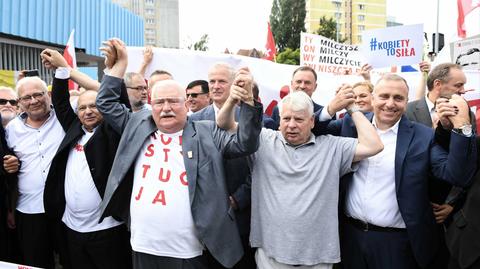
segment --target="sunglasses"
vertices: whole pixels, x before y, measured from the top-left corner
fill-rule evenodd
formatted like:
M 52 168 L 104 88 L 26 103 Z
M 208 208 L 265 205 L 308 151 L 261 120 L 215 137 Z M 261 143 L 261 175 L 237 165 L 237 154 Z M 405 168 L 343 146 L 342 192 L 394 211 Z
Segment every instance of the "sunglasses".
M 10 105 L 15 106 L 18 104 L 18 101 L 14 99 L 0 99 L 0 105 L 6 105 L 8 101 L 9 104 L 10 102 Z
M 207 94 L 209 93 L 188 93 L 186 94 L 187 100 L 189 97 L 196 98 L 200 95 Z

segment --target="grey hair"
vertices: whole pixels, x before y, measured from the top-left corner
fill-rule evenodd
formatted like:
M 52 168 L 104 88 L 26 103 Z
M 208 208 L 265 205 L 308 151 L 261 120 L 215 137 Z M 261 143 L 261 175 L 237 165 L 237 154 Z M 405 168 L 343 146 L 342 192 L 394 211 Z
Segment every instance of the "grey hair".
M 278 105 L 279 110 L 279 114 L 282 115 L 282 113 L 283 105 L 288 104 L 292 110 L 296 112 L 301 111 L 306 111 L 310 117 L 311 116 L 312 116 L 314 112 L 312 99 L 304 92 L 302 91 L 293 91 L 295 92 L 291 92 L 281 100 L 279 106 Z
M 131 83 L 134 77 L 139 77 L 143 79 L 143 76 L 141 74 L 133 72 L 127 72 L 124 76 L 124 82 L 126 86 L 132 86 Z
M 25 84 L 30 83 L 35 83 L 41 86 L 41 90 L 42 90 L 46 93 L 48 90 L 47 85 L 43 80 L 36 76 L 32 76 L 34 77 L 26 77 L 18 81 L 15 88 L 15 91 L 19 94 L 21 89 L 23 88 Z
M 0 92 L 7 92 L 13 95 L 15 99 L 18 99 L 18 95 L 16 91 L 13 89 L 9 87 L 1 86 L 0 87 Z
M 179 93 L 179 96 L 183 97 L 185 100 L 185 92 L 184 87 L 183 87 L 177 82 L 173 80 L 163 80 L 155 83 L 152 89 L 151 94 L 151 99 L 154 100 L 158 98 L 159 96 L 159 92 L 163 90 L 171 88 L 175 88 Z
M 208 74 L 209 74 L 215 70 L 218 69 L 225 69 L 228 71 L 229 75 L 230 82 L 234 82 L 233 81 L 235 77 L 235 71 L 233 67 L 229 64 L 224 62 L 217 62 L 209 69 Z

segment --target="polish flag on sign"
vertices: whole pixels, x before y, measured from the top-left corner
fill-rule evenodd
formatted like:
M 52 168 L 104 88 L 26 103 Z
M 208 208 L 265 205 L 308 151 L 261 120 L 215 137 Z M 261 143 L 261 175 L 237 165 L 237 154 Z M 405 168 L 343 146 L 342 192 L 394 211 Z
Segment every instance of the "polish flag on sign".
M 263 59 L 269 60 L 271 61 L 275 61 L 276 49 L 275 41 L 271 30 L 270 24 L 268 22 L 268 31 L 267 35 L 266 50 Z
M 77 67 L 75 50 L 74 39 L 74 29 L 72 29 L 65 49 L 63 55 L 70 67 L 74 68 L 75 69 Z M 69 90 L 74 90 L 78 89 L 78 85 L 71 80 L 70 79 L 68 85 Z
M 480 1 L 464 0 L 457 0 L 458 12 L 457 28 L 457 32 L 459 37 L 464 38 L 466 37 L 466 31 L 464 23 L 465 19 L 466 14 L 467 15 L 473 10 L 478 7 L 480 7 Z

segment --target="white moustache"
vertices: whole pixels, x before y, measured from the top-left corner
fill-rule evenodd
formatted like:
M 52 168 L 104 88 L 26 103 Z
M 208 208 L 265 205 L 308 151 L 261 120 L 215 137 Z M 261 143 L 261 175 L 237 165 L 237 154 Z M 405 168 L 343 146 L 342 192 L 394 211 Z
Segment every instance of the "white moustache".
M 161 112 L 160 115 L 161 118 L 166 117 L 170 117 L 170 116 L 174 117 L 176 116 L 175 113 L 170 111 L 171 112 Z

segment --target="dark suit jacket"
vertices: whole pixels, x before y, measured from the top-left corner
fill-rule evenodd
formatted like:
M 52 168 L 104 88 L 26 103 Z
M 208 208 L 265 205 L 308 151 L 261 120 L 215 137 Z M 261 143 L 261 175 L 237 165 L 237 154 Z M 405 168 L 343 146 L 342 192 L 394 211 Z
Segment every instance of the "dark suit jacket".
M 15 191 L 16 187 L 17 178 L 16 174 L 9 174 L 4 170 L 3 165 L 3 160 L 0 169 L 0 209 L 4 213 L 3 209 L 7 209 L 11 210 L 15 207 L 12 203 L 12 196 L 14 196 L 13 192 Z M 2 120 L 0 114 L 0 157 L 2 161 L 5 155 L 13 155 L 7 144 L 5 137 L 5 129 L 1 124 Z M 1 219 L 5 221 L 5 218 Z
M 430 262 L 436 251 L 438 243 L 437 228 L 428 196 L 428 177 L 430 173 L 436 177 L 458 186 L 467 186 L 475 171 L 475 163 L 477 158 L 475 137 L 468 138 L 455 134 L 451 135 L 450 154 L 435 142 L 433 130 L 417 123 L 409 121 L 404 115 L 400 120 L 397 138 L 395 162 L 395 176 L 396 192 L 399 209 L 406 226 L 410 240 L 411 247 L 416 260 L 421 267 L 425 267 Z M 342 136 L 349 137 L 358 137 L 352 118 L 348 115 L 342 119 L 330 122 L 328 130 L 334 130 Z M 347 183 L 352 179 L 352 173 L 344 177 Z M 372 118 L 374 114 L 368 113 L 368 119 Z M 318 120 L 319 113 L 315 116 Z M 314 133 L 319 135 L 324 133 Z
M 467 190 L 466 197 L 455 206 L 460 209 L 454 213 L 452 222 L 447 230 L 446 237 L 446 243 L 452 257 L 457 261 L 460 268 L 467 268 L 480 258 L 480 180 L 480 171 L 477 171 L 473 179 L 472 184 Z M 449 141 L 451 134 L 439 126 L 436 130 L 436 136 L 442 141 Z M 480 144 L 480 137 L 476 138 L 477 148 Z M 477 159 L 477 167 L 480 167 L 479 159 Z
M 251 212 L 250 208 L 251 204 L 251 177 L 246 156 L 241 158 L 231 159 L 225 160 L 224 165 L 227 181 L 227 190 L 230 195 L 233 196 L 237 203 L 239 208 L 235 212 L 237 222 L 240 234 L 245 237 L 248 238 L 250 231 L 250 218 Z M 194 121 L 204 120 L 215 121 L 215 114 L 213 104 L 212 104 L 189 116 L 189 120 Z M 237 106 L 235 113 L 236 120 L 239 116 L 239 110 Z
M 48 216 L 61 221 L 65 208 L 65 192 L 64 188 L 66 167 L 70 150 L 75 146 L 77 142 L 85 133 L 77 116 L 70 105 L 68 86 L 68 79 L 56 79 L 53 80 L 52 93 L 52 102 L 54 106 L 56 115 L 66 134 L 53 159 L 45 185 L 44 196 L 44 201 L 45 211 Z M 107 181 L 119 142 L 120 138 L 120 134 L 104 121 L 97 128 L 94 134 L 85 145 L 84 149 L 90 172 L 99 195 L 103 198 Z M 123 99 L 124 103 L 128 104 L 128 99 Z
M 0 260 L 8 260 L 8 250 L 9 246 L 7 238 L 7 228 L 6 224 L 7 210 L 14 210 L 15 206 L 12 199 L 16 191 L 16 187 L 17 179 L 16 174 L 9 174 L 3 169 L 3 162 L 0 168 Z M 2 120 L 0 115 L 0 156 L 1 160 L 3 160 L 3 157 L 8 154 L 12 154 L 9 149 L 5 139 L 5 130 L 1 124 Z
M 432 129 L 432 122 L 429 110 L 425 98 L 424 98 L 407 103 L 407 109 L 405 114 L 409 120 L 420 123 Z M 429 189 L 431 201 L 437 203 L 441 204 L 445 203 L 448 195 L 452 188 L 452 186 L 448 183 L 443 181 L 439 181 L 434 179 L 430 179 L 430 185 Z M 454 205 L 455 200 L 461 199 L 462 193 L 460 188 L 455 188 L 454 192 L 460 193 L 454 197 L 453 196 L 452 202 L 448 202 Z M 476 124 L 475 115 L 470 111 L 471 123 L 474 129 L 476 129 Z
M 237 133 L 231 134 L 218 128 L 214 122 L 208 121 L 187 121 L 183 130 L 182 149 L 184 162 L 188 180 L 189 195 L 192 215 L 199 239 L 203 243 L 216 260 L 226 267 L 231 267 L 239 261 L 243 254 L 243 250 L 233 211 L 229 206 L 227 190 L 223 164 L 225 158 L 236 158 L 248 155 L 256 151 L 258 147 L 261 125 L 262 109 L 261 105 L 251 106 L 242 104 Z M 105 120 L 122 134 L 118 150 L 108 181 L 102 205 L 103 216 L 117 216 L 124 220 L 129 220 L 130 201 L 133 183 L 133 172 L 136 159 L 142 146 L 147 138 L 158 129 L 153 120 L 151 111 L 140 111 L 131 115 L 126 107 L 119 103 L 119 90 L 122 80 L 108 75 L 103 79 L 97 99 L 97 107 L 104 116 Z

